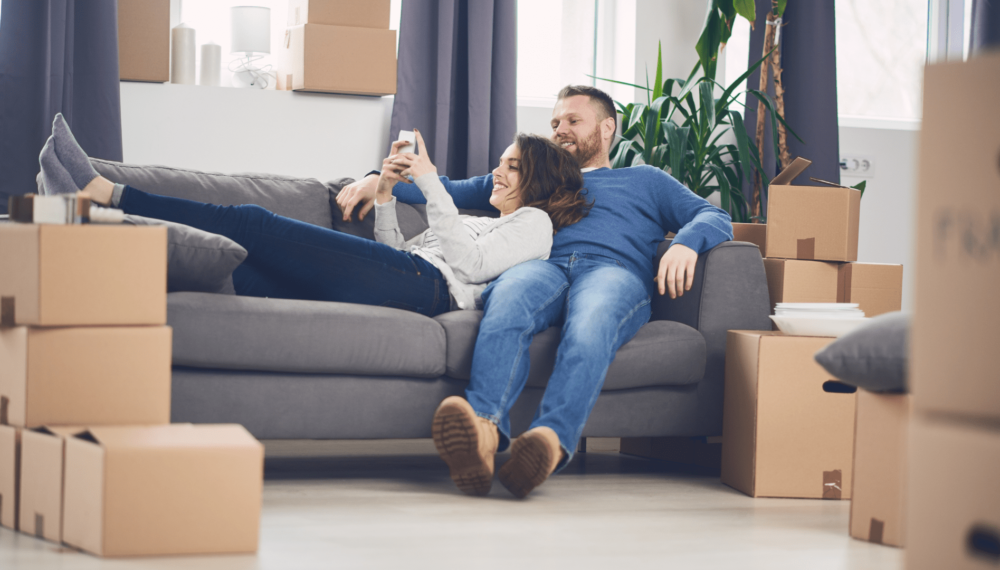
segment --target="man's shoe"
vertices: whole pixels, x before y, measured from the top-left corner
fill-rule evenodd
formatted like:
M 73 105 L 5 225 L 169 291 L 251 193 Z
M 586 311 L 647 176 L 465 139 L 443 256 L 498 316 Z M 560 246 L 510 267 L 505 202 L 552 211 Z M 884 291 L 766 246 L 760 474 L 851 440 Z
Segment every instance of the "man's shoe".
M 449 467 L 451 478 L 462 492 L 469 495 L 483 496 L 488 494 L 491 488 L 494 470 L 494 461 L 499 439 L 496 425 L 486 419 L 476 415 L 471 405 L 463 397 L 451 396 L 442 401 L 435 413 L 432 425 L 432 434 L 435 445 L 441 457 Z
M 511 447 L 511 458 L 501 468 L 498 473 L 499 480 L 512 494 L 519 498 L 524 498 L 535 488 L 543 483 L 554 471 L 562 457 L 562 451 L 558 437 L 552 429 L 544 426 L 539 426 L 524 433 L 515 440 Z

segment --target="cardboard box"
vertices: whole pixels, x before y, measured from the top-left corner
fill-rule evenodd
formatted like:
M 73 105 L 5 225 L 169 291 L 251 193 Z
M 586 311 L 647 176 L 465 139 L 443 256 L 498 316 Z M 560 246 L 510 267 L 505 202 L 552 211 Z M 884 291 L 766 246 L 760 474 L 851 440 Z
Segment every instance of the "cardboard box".
M 120 79 L 126 81 L 157 82 L 163 83 L 169 81 L 170 40 L 170 0 L 118 0 L 118 34 Z
M 161 325 L 166 323 L 167 231 L 165 227 L 139 227 L 119 225 L 42 225 L 9 223 L 0 225 L 0 319 L 3 325 L 71 326 L 82 325 Z
M 24 327 L 0 328 L 0 424 L 28 427 L 51 425 L 161 424 L 170 421 L 172 331 L 168 326 L 154 327 L 96 327 L 42 328 Z
M 729 331 L 727 336 L 721 475 L 722 482 L 754 497 L 850 499 L 856 390 L 833 379 L 812 359 L 815 353 L 835 339 L 823 337 L 788 336 L 779 332 L 761 331 Z
M 306 24 L 314 24 L 382 29 L 387 30 L 390 25 L 390 0 L 290 0 L 288 4 L 288 26 L 296 26 Z
M 905 567 L 909 570 L 952 570 L 996 568 L 1000 560 L 1000 489 L 997 483 L 997 474 L 1000 469 L 1000 431 L 966 423 L 930 422 L 918 414 L 910 426 L 910 455 L 907 515 L 907 549 L 905 555 Z
M 794 186 L 790 183 L 812 162 L 802 159 L 797 159 L 771 181 L 768 191 L 766 246 L 766 257 L 777 258 L 830 261 L 857 261 L 861 191 L 839 186 Z
M 18 508 L 20 480 L 20 452 L 22 430 L 16 427 L 0 425 L 0 525 L 18 531 Z
M 1000 54 L 989 54 L 961 63 L 946 63 L 927 66 L 925 74 L 924 108 L 919 153 L 916 275 L 915 280 L 910 377 L 916 410 L 1000 421 L 1000 398 L 996 354 L 1000 341 L 1000 302 L 997 297 L 997 285 L 1000 281 L 1000 135 L 1000 115 L 980 112 L 994 101 L 993 95 L 1000 86 Z
M 838 264 L 824 262 L 780 259 L 764 259 L 764 264 L 772 313 L 773 315 L 776 303 L 783 302 L 808 303 L 838 303 Z
M 908 431 L 910 418 L 911 398 L 906 394 L 877 394 L 860 389 L 857 396 L 850 522 L 850 536 L 876 543 L 901 547 L 905 545 L 906 530 L 905 519 Z
M 371 95 L 390 95 L 396 92 L 396 31 L 390 30 L 309 24 L 286 29 L 286 39 L 279 76 L 284 75 L 283 83 L 291 83 L 291 90 L 300 91 Z
M 128 427 L 119 426 L 97 427 L 66 440 L 63 541 L 67 544 L 100 556 L 126 556 L 255 552 L 257 548 L 263 483 L 263 447 L 240 425 L 206 425 L 175 424 L 160 426 Z
M 19 504 L 19 527 L 22 532 L 61 544 L 63 497 L 64 449 L 65 438 L 84 430 L 79 427 L 42 427 L 24 430 L 22 435 Z
M 839 266 L 837 293 L 837 302 L 846 303 L 857 303 L 867 318 L 887 313 L 901 310 L 903 270 L 903 265 L 864 263 L 844 263 Z
M 766 224 L 742 223 L 733 223 L 734 241 L 739 241 L 752 243 L 758 246 L 762 257 L 764 257 L 766 252 L 766 232 L 767 228 Z

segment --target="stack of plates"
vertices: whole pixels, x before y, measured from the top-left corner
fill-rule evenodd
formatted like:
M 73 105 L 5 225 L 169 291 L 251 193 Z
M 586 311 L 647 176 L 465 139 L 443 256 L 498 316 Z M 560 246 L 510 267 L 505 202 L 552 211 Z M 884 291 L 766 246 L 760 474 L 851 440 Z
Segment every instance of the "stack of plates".
M 770 317 L 776 324 L 781 331 L 791 335 L 814 336 L 828 336 L 837 337 L 847 334 L 864 323 L 867 319 L 857 303 L 777 303 L 774 315 Z

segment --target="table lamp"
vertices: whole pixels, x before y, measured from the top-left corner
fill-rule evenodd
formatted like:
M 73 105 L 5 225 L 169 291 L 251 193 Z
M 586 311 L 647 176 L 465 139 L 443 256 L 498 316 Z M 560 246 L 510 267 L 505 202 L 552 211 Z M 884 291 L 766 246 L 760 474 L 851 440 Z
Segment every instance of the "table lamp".
M 270 52 L 270 8 L 255 6 L 237 6 L 230 8 L 231 24 L 231 53 L 244 55 L 230 64 L 229 70 L 233 72 L 233 85 L 237 87 L 264 89 L 268 86 L 271 74 L 269 65 L 260 68 L 255 64 Z

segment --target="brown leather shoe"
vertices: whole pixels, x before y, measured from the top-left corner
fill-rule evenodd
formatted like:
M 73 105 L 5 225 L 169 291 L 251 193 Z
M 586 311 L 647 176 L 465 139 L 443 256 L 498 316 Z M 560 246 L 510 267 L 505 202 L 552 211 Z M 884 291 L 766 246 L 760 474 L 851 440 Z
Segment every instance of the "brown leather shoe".
M 544 426 L 539 426 L 528 431 L 517 438 L 511 446 L 511 458 L 501 468 L 498 473 L 499 480 L 512 494 L 519 498 L 524 498 L 535 488 L 543 483 L 554 471 L 562 457 L 562 451 L 558 437 L 552 429 Z
M 432 434 L 435 445 L 441 457 L 449 467 L 451 477 L 459 489 L 466 494 L 480 496 L 488 494 L 491 488 L 494 470 L 494 462 L 499 440 L 497 428 L 492 422 L 476 415 L 471 405 L 464 399 L 458 396 L 451 396 L 442 401 L 435 413 L 432 425 Z

